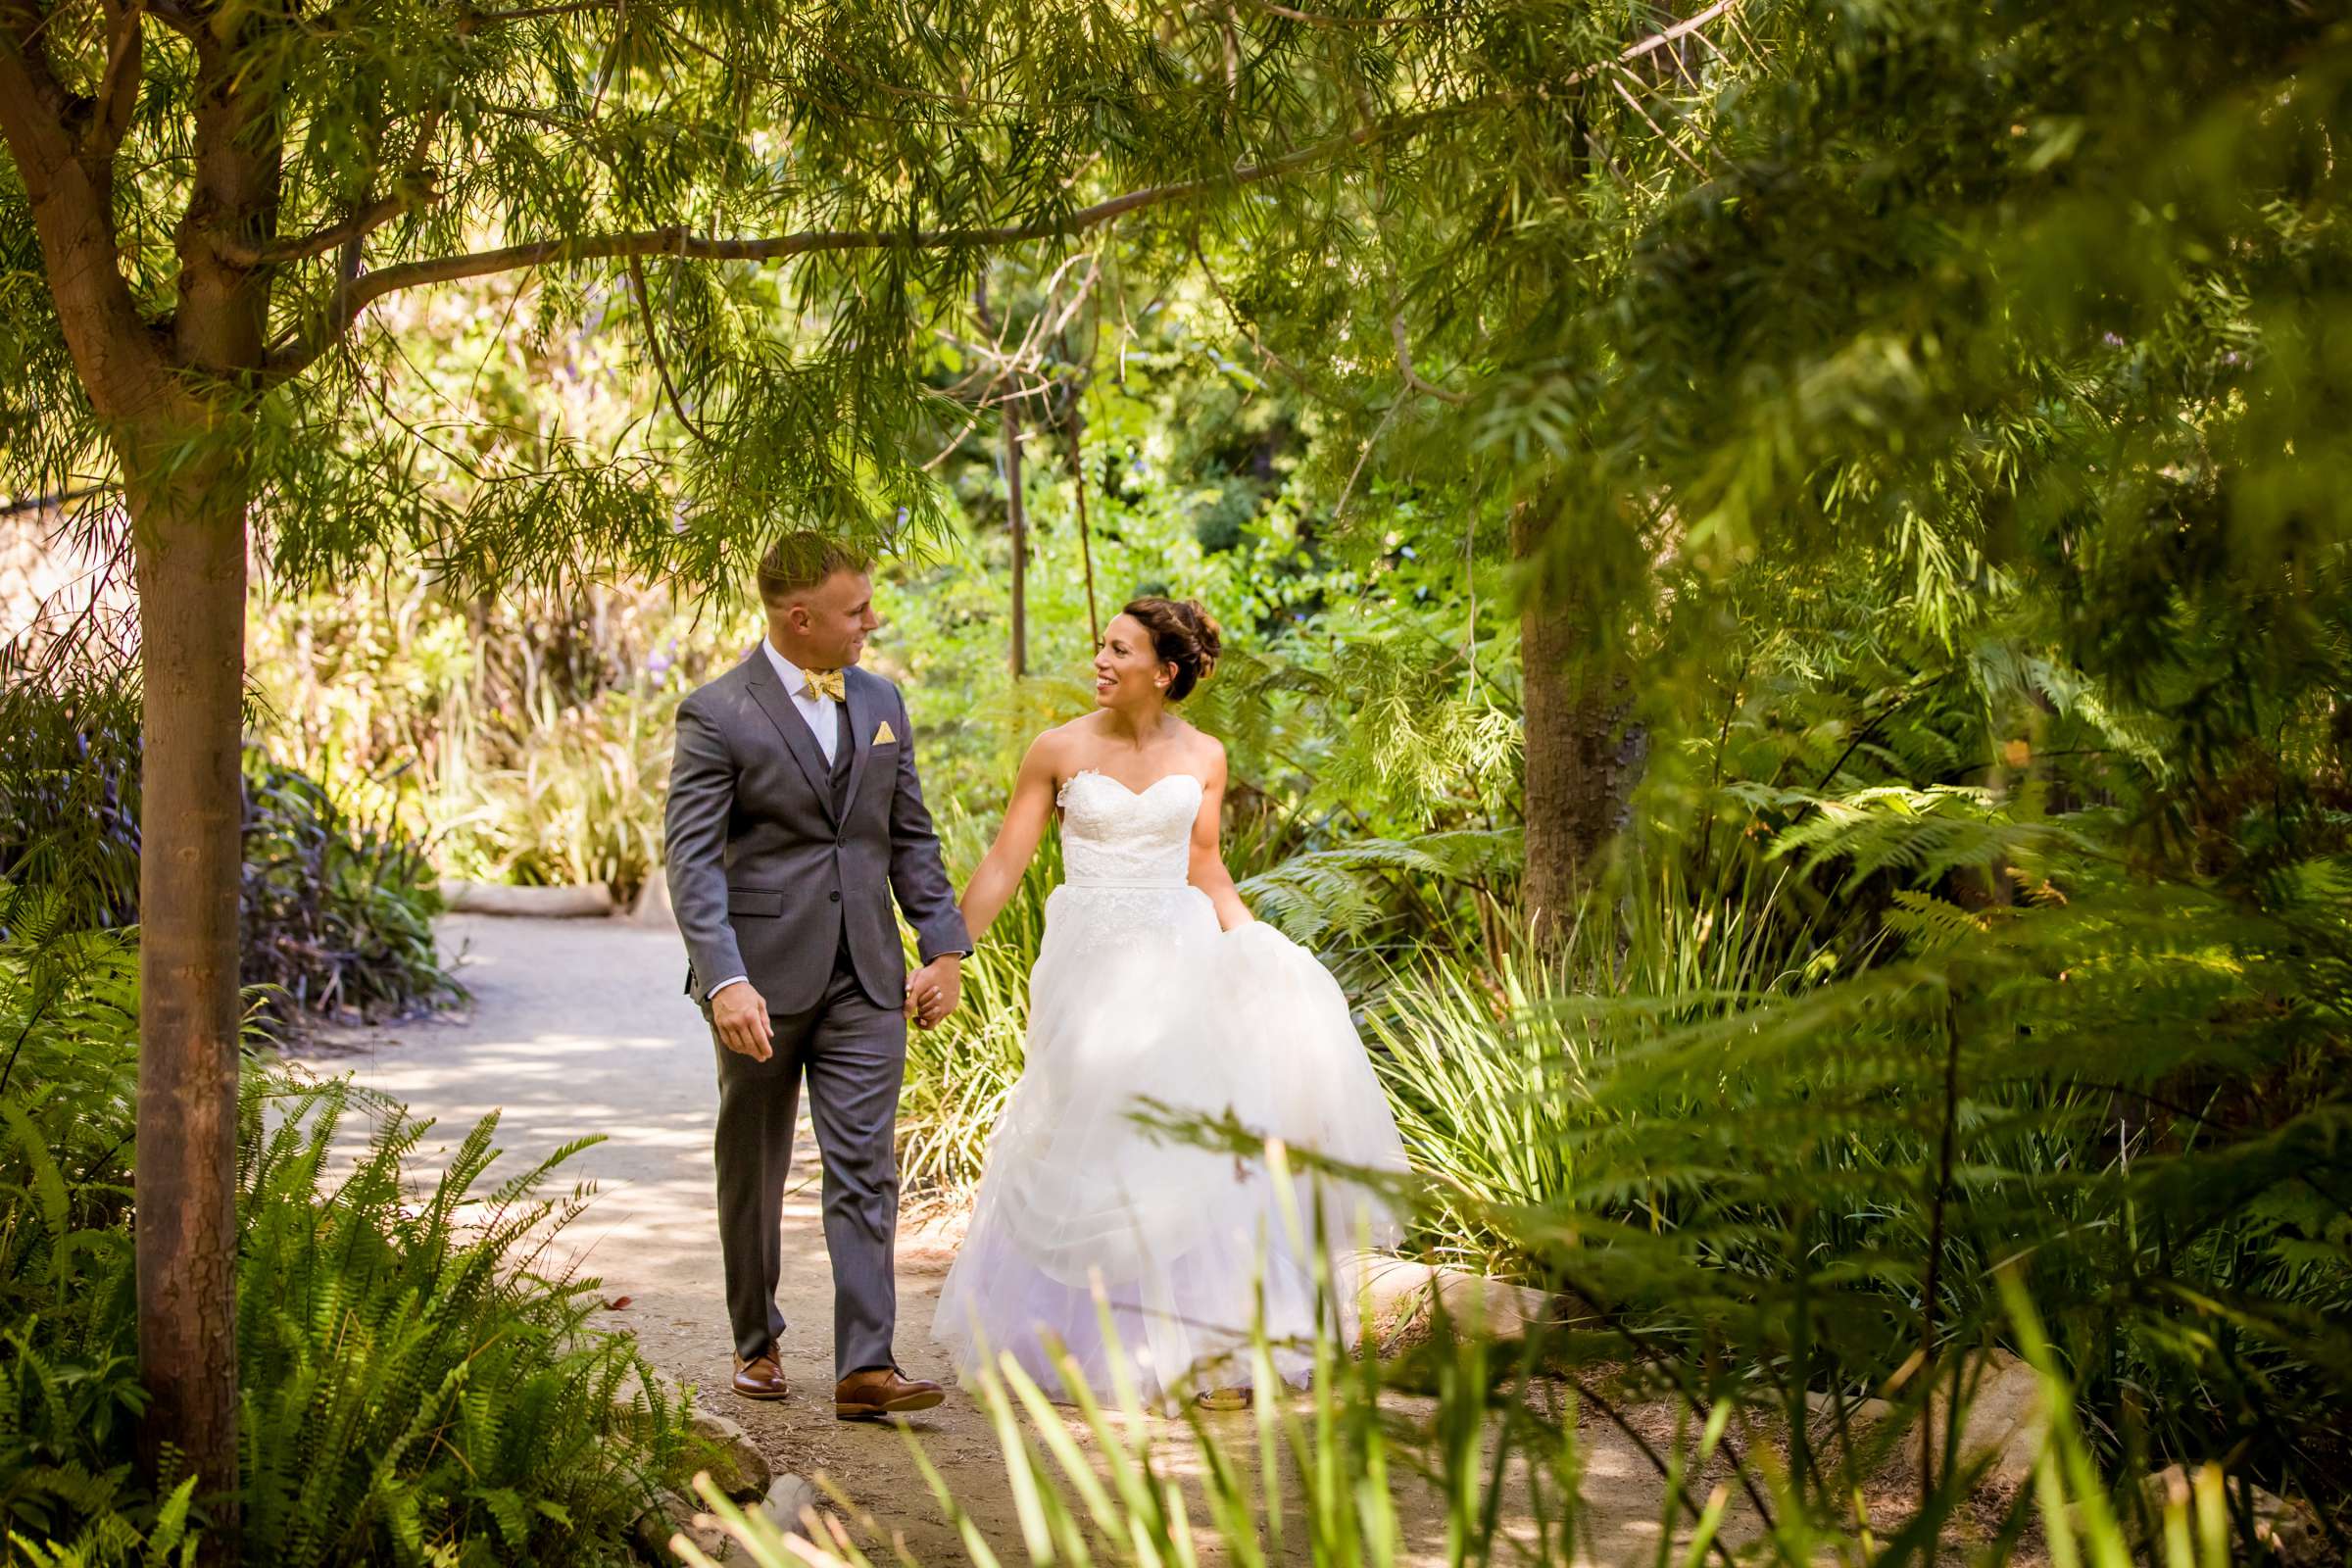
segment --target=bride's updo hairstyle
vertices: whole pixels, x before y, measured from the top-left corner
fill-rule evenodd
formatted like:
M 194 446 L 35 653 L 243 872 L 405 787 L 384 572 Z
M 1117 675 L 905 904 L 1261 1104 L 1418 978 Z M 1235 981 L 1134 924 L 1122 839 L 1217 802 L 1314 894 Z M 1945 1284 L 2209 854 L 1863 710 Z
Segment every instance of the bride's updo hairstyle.
M 1151 635 L 1156 660 L 1176 665 L 1176 673 L 1166 693 L 1169 701 L 1180 701 L 1212 672 L 1222 646 L 1219 625 L 1198 600 L 1176 601 L 1152 595 L 1127 602 L 1120 612 L 1141 622 Z

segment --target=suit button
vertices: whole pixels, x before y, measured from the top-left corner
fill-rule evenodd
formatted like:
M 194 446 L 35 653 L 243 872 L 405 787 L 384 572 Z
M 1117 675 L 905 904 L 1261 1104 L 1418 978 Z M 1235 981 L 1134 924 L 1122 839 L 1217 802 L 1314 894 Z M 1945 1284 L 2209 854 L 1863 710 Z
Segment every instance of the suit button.
M 841 895 L 839 891 L 832 891 L 829 896 L 829 902 L 839 903 L 841 899 Z

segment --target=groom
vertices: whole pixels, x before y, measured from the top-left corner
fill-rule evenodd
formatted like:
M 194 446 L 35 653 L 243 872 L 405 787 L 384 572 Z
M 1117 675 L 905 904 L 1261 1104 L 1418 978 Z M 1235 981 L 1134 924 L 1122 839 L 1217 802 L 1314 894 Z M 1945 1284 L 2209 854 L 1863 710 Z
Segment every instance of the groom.
M 714 1159 L 726 1298 L 734 1342 L 733 1391 L 747 1398 L 781 1399 L 789 1392 L 779 1364 L 780 1215 L 804 1073 L 823 1172 L 823 1227 L 835 1281 L 836 1416 L 856 1420 L 932 1408 L 945 1396 L 938 1383 L 905 1377 L 894 1362 L 895 1111 L 904 1070 L 907 1011 L 929 1028 L 956 1004 L 960 958 L 970 948 L 918 784 L 906 709 L 892 683 L 855 667 L 876 617 L 866 561 L 835 540 L 805 531 L 784 536 L 760 562 L 758 578 L 768 634 L 747 659 L 680 703 L 665 829 L 668 885 L 690 960 L 686 986 L 713 1029 L 719 1089 Z M 906 977 L 892 897 L 915 930 L 923 967 Z

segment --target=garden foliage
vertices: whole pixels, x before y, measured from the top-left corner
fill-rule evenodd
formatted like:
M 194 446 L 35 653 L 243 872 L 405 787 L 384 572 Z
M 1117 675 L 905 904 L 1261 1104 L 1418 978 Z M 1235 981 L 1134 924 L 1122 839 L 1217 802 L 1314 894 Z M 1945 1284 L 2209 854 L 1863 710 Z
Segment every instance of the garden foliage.
M 585 1189 L 550 1192 L 566 1150 L 528 1169 L 497 1173 L 491 1117 L 460 1140 L 434 1172 L 421 1158 L 428 1126 L 337 1081 L 318 1082 L 255 1061 L 245 1075 L 239 1134 L 237 1298 L 245 1560 L 258 1564 L 622 1563 L 633 1519 L 691 1458 L 680 1406 L 622 1338 L 597 1328 L 595 1283 L 557 1267 L 563 1227 L 586 1199 Z M 0 946 L 0 1523 L 12 1554 L 84 1568 L 180 1561 L 204 1534 L 214 1503 L 166 1463 L 155 1486 L 134 1468 L 140 1411 L 131 1259 L 136 968 L 130 934 L 89 930 L 35 939 L 19 930 Z

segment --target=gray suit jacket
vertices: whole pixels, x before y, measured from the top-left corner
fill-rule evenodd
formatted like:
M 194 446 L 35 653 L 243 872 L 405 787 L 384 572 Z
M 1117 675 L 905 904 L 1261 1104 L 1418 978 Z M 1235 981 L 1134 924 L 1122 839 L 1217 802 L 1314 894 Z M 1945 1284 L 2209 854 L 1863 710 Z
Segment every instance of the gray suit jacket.
M 837 816 L 824 755 L 761 648 L 755 646 L 749 659 L 687 696 L 677 710 L 675 753 L 665 815 L 666 878 L 690 961 L 685 990 L 707 1011 L 710 983 L 746 974 L 775 1014 L 805 1011 L 818 1005 L 845 937 L 860 987 L 877 1005 L 897 1009 L 904 1002 L 906 970 L 891 897 L 914 927 L 922 959 L 970 947 L 919 787 L 907 711 L 895 685 L 856 666 L 843 672 L 853 753 L 845 809 Z

